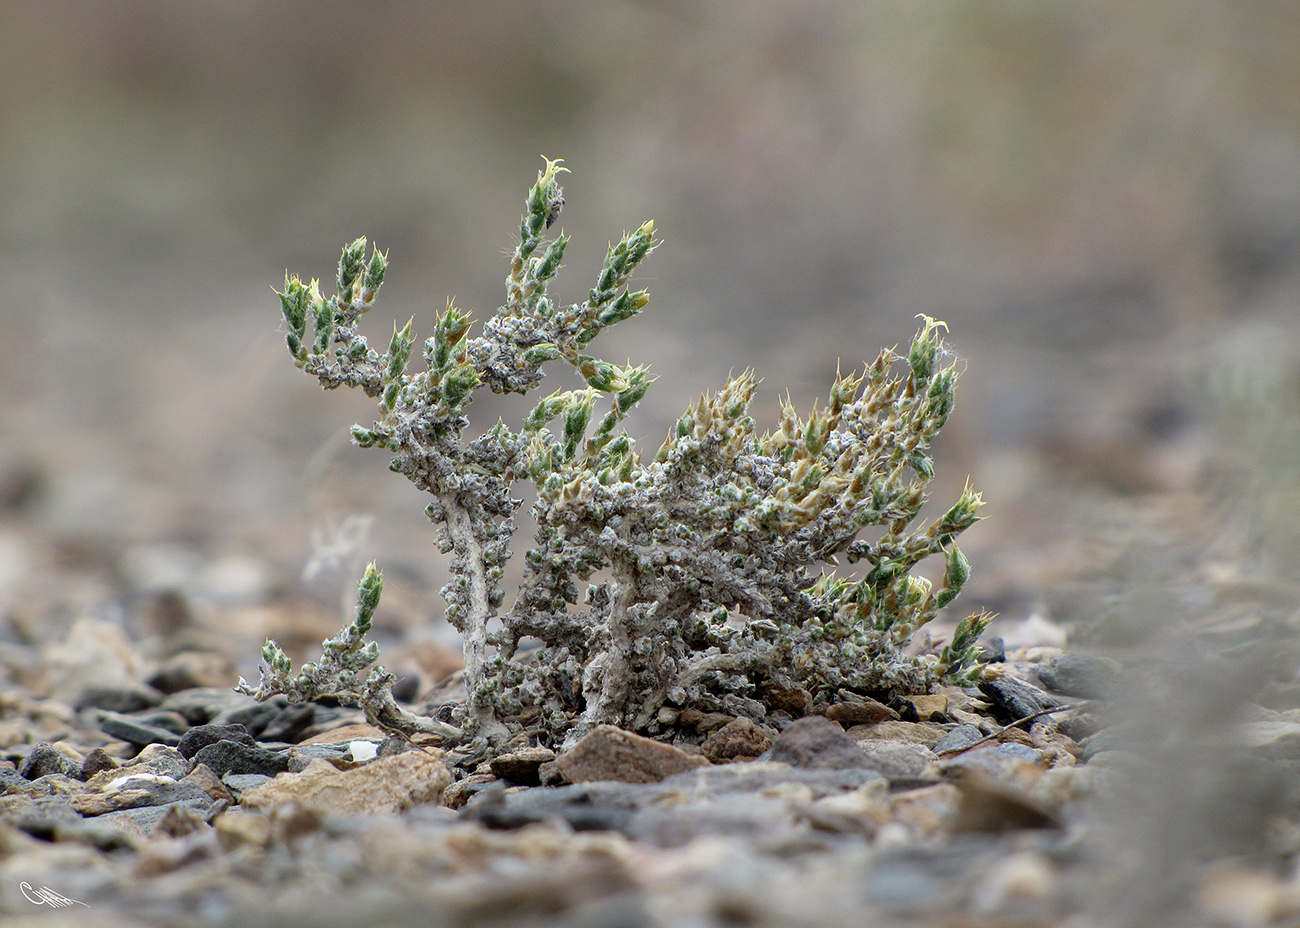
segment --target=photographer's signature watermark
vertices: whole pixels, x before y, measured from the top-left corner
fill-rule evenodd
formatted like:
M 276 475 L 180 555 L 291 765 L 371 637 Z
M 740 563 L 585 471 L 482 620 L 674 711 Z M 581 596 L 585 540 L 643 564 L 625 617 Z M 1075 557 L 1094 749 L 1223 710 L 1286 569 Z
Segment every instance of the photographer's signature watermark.
M 90 907 L 86 903 L 71 899 L 45 886 L 34 888 L 24 880 L 20 885 L 20 890 L 24 897 L 30 902 L 37 905 L 48 905 L 54 908 L 59 908 L 76 905 Z

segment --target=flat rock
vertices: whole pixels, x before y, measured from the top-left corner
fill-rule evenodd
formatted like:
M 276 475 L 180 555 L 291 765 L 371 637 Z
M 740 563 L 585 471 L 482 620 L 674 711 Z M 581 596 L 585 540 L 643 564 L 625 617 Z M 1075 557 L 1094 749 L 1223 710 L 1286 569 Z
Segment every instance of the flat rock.
M 885 720 L 873 724 L 855 725 L 846 732 L 849 737 L 858 740 L 886 740 L 915 743 L 931 746 L 937 743 L 945 734 L 945 729 L 936 724 L 920 722 L 913 722 L 898 720 Z
M 859 744 L 831 720 L 818 716 L 810 716 L 793 721 L 774 741 L 770 754 L 771 760 L 809 769 L 838 769 L 869 768 L 868 757 Z
M 923 745 L 904 741 L 876 740 L 868 740 L 857 742 L 867 755 L 867 767 L 877 771 L 891 781 L 910 781 L 919 778 L 935 759 L 934 753 Z
M 277 741 L 295 743 L 316 721 L 316 706 L 310 702 L 284 707 L 270 717 L 257 733 L 257 737 L 263 741 Z
M 1042 710 L 1061 706 L 1062 702 L 1041 689 L 1007 674 L 1003 674 L 991 680 L 979 683 L 979 689 L 1000 711 L 1007 721 L 1014 721 L 1031 715 Z
M 1121 668 L 1117 661 L 1098 656 L 1085 654 L 1063 654 L 1038 667 L 1037 674 L 1041 682 L 1052 691 L 1064 695 L 1089 699 L 1105 698 L 1119 678 Z
M 315 735 L 297 743 L 300 748 L 306 746 L 318 744 L 343 744 L 360 739 L 382 741 L 386 739 L 387 735 L 383 730 L 365 723 L 343 725 Z
M 207 765 L 218 777 L 225 777 L 228 773 L 275 775 L 289 770 L 289 759 L 286 753 L 273 751 L 256 744 L 251 745 L 236 741 L 223 740 L 203 747 L 194 754 L 193 761 Z
M 121 713 L 132 713 L 152 708 L 158 705 L 163 697 L 162 693 L 151 687 L 136 685 L 90 685 L 81 690 L 72 704 L 74 709 L 78 711 L 88 708 L 96 708 Z
M 160 726 L 148 724 L 126 715 L 100 710 L 98 723 L 101 731 L 110 736 L 140 747 L 156 744 L 175 746 L 180 742 L 180 736 L 174 732 Z
M 508 792 L 498 780 L 469 797 L 460 814 L 465 819 L 480 822 L 490 828 L 513 829 L 544 822 L 562 821 L 575 831 L 622 831 L 630 820 L 646 785 L 600 781 L 540 789 L 530 789 Z
M 166 805 L 181 801 L 192 801 L 201 805 L 205 809 L 211 806 L 213 800 L 198 783 L 175 779 L 169 776 L 145 772 L 136 773 L 128 771 L 99 788 L 73 798 L 73 806 L 84 816 L 91 817 L 126 809 Z
M 653 847 L 681 848 L 702 837 L 739 840 L 750 848 L 779 853 L 785 848 L 794 847 L 805 850 L 816 843 L 814 833 L 809 823 L 797 817 L 795 804 L 777 796 L 731 794 L 680 806 L 647 804 L 630 817 L 623 830 L 630 837 Z
M 522 785 L 535 786 L 541 784 L 540 767 L 556 759 L 555 751 L 543 746 L 528 746 L 494 758 L 490 763 L 490 768 L 493 775 L 502 779 Z
M 203 747 L 223 741 L 229 741 L 253 746 L 257 743 L 242 725 L 233 724 L 227 725 L 218 725 L 208 724 L 194 727 L 185 733 L 176 747 L 183 757 L 191 760 Z
M 1249 748 L 1265 756 L 1278 759 L 1293 760 L 1300 759 L 1300 722 L 1279 719 L 1248 722 L 1241 726 L 1241 735 L 1244 742 Z
M 825 717 L 846 727 L 862 724 L 866 724 L 899 718 L 899 712 L 873 699 L 863 697 L 858 699 L 836 703 L 826 710 Z
M 159 708 L 180 713 L 192 725 L 202 725 L 210 723 L 219 717 L 254 708 L 260 705 L 252 697 L 224 688 L 201 687 L 179 691 L 168 696 L 159 704 Z
M 937 755 L 956 753 L 972 746 L 984 737 L 977 727 L 967 724 L 963 724 L 946 733 L 939 741 L 932 746 L 932 751 Z
M 356 765 L 350 743 L 342 744 L 327 744 L 299 745 L 289 748 L 286 754 L 288 761 L 288 771 L 294 773 L 303 772 L 315 759 L 323 759 L 342 769 L 350 769 Z
M 352 770 L 341 771 L 324 759 L 314 759 L 302 773 L 280 775 L 274 781 L 242 793 L 241 805 L 248 809 L 271 808 L 292 803 L 323 815 L 370 815 L 399 813 L 418 804 L 438 802 L 452 778 L 440 758 L 421 750 L 412 750 L 399 755 L 381 758 Z
M 541 775 L 544 781 L 557 778 L 569 783 L 578 783 L 609 780 L 630 783 L 651 783 L 684 771 L 709 764 L 705 757 L 689 754 L 679 749 L 623 730 L 611 725 L 600 725 L 552 762 L 542 766 Z
M 117 777 L 128 772 L 132 774 L 149 773 L 157 774 L 179 779 L 185 776 L 191 769 L 191 762 L 182 756 L 174 747 L 158 744 L 147 746 L 134 758 L 117 768 L 110 768 L 96 774 L 88 780 L 88 785 L 96 787 L 111 781 Z
M 805 790 L 811 799 L 855 789 L 874 782 L 884 782 L 880 772 L 865 768 L 829 769 L 811 769 L 794 767 L 786 763 L 759 760 L 751 763 L 710 766 L 678 774 L 663 781 L 659 787 L 661 799 L 675 802 L 684 799 L 740 793 L 779 792 L 793 784 Z
M 273 781 L 274 777 L 261 774 L 242 774 L 230 773 L 221 778 L 222 785 L 237 799 L 245 792 L 257 788 Z

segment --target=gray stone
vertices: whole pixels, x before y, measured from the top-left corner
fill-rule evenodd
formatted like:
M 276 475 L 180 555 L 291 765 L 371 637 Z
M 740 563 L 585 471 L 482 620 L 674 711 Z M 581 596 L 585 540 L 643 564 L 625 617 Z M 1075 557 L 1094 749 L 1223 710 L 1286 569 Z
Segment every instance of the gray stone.
M 237 798 L 243 791 L 254 789 L 271 781 L 273 777 L 262 774 L 248 774 L 228 773 L 220 780 L 232 793 Z
M 949 753 L 955 753 L 970 747 L 984 737 L 978 728 L 973 725 L 966 724 L 958 726 L 945 734 L 934 746 L 932 750 L 935 755 L 943 755 Z
M 156 707 L 164 695 L 151 687 L 141 686 L 118 686 L 92 685 L 84 688 L 73 702 L 74 709 L 78 711 L 88 708 L 96 708 L 121 713 L 132 713 Z
M 208 651 L 184 651 L 170 657 L 147 682 L 162 693 L 172 694 L 180 691 L 202 687 L 234 684 L 237 678 L 236 668 L 228 656 Z
M 274 775 L 288 770 L 289 766 L 287 754 L 268 750 L 258 745 L 249 745 L 234 741 L 220 741 L 201 748 L 192 759 L 196 762 L 205 764 L 218 776 L 223 778 L 229 773 Z
M 195 727 L 186 732 L 177 745 L 178 752 L 188 759 L 192 759 L 199 750 L 209 745 L 225 740 L 253 746 L 257 743 L 242 725 L 217 725 L 209 724 Z
M 260 738 L 263 732 L 275 719 L 278 714 L 289 705 L 284 696 L 278 696 L 264 702 L 254 702 L 250 705 L 223 712 L 210 720 L 212 724 L 242 724 L 254 738 Z
M 21 775 L 19 771 L 10 767 L 0 767 L 0 796 L 12 790 L 22 790 L 29 786 L 30 782 L 26 778 Z M 78 776 L 77 779 L 82 778 Z
M 717 796 L 735 793 L 755 793 L 774 790 L 786 784 L 796 784 L 809 788 L 814 799 L 837 793 L 852 790 L 883 778 L 878 771 L 864 768 L 829 769 L 810 769 L 793 767 L 788 764 L 769 761 L 758 761 L 750 763 L 721 765 L 685 772 L 666 779 L 660 785 L 659 796 Z
M 486 788 L 470 798 L 461 812 L 462 817 L 480 822 L 490 828 L 511 829 L 548 821 L 562 821 L 576 831 L 605 830 L 621 831 L 632 817 L 638 795 L 642 795 L 643 785 L 604 781 L 549 788 L 536 788 L 508 794 L 503 785 Z
M 287 748 L 285 753 L 288 760 L 288 772 L 294 773 L 301 772 L 316 758 L 324 759 L 332 762 L 338 760 L 353 761 L 349 743 L 327 744 L 295 745 Z
M 145 772 L 133 773 L 130 769 L 119 772 L 120 776 L 104 785 L 102 792 L 83 795 L 74 798 L 74 806 L 88 818 L 122 810 L 166 805 L 183 801 L 202 802 L 205 809 L 211 805 L 212 799 L 197 783 L 174 779 L 168 776 Z
M 142 838 L 123 828 L 120 822 L 109 820 L 105 817 L 54 822 L 48 840 L 56 842 L 75 842 L 95 848 L 100 851 L 109 852 L 124 850 L 137 850 L 142 842 Z
M 282 708 L 268 719 L 266 723 L 256 735 L 261 741 L 276 741 L 294 743 L 299 741 L 316 720 L 316 706 L 311 703 L 301 703 Z
M 128 716 L 101 710 L 99 714 L 99 729 L 112 737 L 143 747 L 153 744 L 161 744 L 174 747 L 180 742 L 180 736 L 174 732 L 162 727 L 143 723 Z
M 81 779 L 81 765 L 46 742 L 42 742 L 37 744 L 23 761 L 18 770 L 19 775 L 27 780 L 35 780 L 48 774 L 59 774 L 77 779 Z
M 1001 712 L 1008 722 L 1021 719 L 1043 710 L 1062 706 L 1062 702 L 1041 689 L 1007 674 L 979 683 L 979 689 Z
M 168 696 L 158 705 L 162 709 L 178 712 L 192 725 L 202 725 L 214 722 L 220 717 L 257 707 L 259 704 L 252 697 L 223 688 L 200 687 L 181 691 Z
M 934 753 L 922 745 L 910 742 L 875 739 L 857 742 L 867 754 L 867 767 L 877 771 L 892 782 L 907 781 L 920 778 L 935 757 Z
M 120 827 L 126 822 L 132 822 L 147 833 L 160 821 L 178 809 L 194 813 L 201 817 L 206 817 L 213 805 L 213 800 L 205 794 L 184 799 L 180 799 L 162 804 L 154 804 L 130 807 L 98 816 L 93 820 L 114 827 Z
M 682 847 L 703 836 L 735 839 L 760 852 L 780 852 L 784 850 L 807 850 L 833 839 L 827 834 L 817 841 L 809 825 L 796 819 L 793 804 L 781 798 L 737 793 L 679 806 L 650 804 L 638 809 L 622 829 L 629 837 L 655 847 L 671 848 Z
M 1044 685 L 1053 691 L 1064 695 L 1089 699 L 1104 699 L 1118 680 L 1121 668 L 1117 662 L 1107 658 L 1092 655 L 1067 653 L 1059 656 L 1038 668 L 1037 675 Z
M 809 769 L 848 769 L 869 767 L 867 756 L 859 744 L 833 722 L 820 716 L 810 716 L 791 723 L 774 741 L 770 753 L 771 760 Z

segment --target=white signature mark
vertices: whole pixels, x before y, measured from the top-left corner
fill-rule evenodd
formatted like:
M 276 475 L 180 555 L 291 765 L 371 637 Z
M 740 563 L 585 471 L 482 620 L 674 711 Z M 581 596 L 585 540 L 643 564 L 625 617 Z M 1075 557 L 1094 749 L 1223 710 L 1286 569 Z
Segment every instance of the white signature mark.
M 45 886 L 34 888 L 24 880 L 20 885 L 20 891 L 28 901 L 38 905 L 48 905 L 55 908 L 77 905 L 89 907 L 86 903 L 71 899 Z

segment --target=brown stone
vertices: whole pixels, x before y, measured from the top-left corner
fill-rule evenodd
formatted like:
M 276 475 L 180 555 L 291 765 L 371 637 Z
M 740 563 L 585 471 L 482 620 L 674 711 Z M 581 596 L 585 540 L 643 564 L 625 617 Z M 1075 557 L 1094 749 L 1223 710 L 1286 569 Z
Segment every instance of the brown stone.
M 999 780 L 977 769 L 965 771 L 958 781 L 961 797 L 953 822 L 954 832 L 976 832 L 983 833 L 1059 827 L 1060 823 L 1052 812 L 1029 793 L 1014 784 Z
M 701 747 L 701 753 L 713 763 L 756 758 L 771 746 L 772 740 L 766 731 L 748 718 L 737 718 L 710 734 Z
M 916 695 L 907 697 L 916 710 L 918 718 L 923 721 L 929 720 L 935 713 L 946 714 L 948 710 L 949 698 L 941 693 L 932 695 Z
M 150 831 L 150 835 L 178 838 L 206 829 L 208 826 L 203 815 L 194 809 L 179 805 L 171 805 L 160 820 L 155 823 Z
M 812 705 L 812 697 L 808 691 L 799 687 L 787 688 L 769 680 L 759 687 L 758 695 L 771 709 L 782 710 L 797 718 L 807 714 Z
M 322 814 L 396 814 L 418 804 L 440 802 L 443 791 L 450 783 L 450 774 L 440 758 L 422 750 L 412 750 L 404 753 L 382 758 L 351 770 L 340 770 L 324 759 L 313 759 L 301 773 L 280 774 L 272 781 L 241 794 L 241 805 L 247 808 L 269 808 L 293 803 L 302 808 L 317 811 Z
M 855 725 L 847 731 L 848 735 L 858 741 L 871 739 L 880 740 L 902 741 L 932 746 L 937 743 L 946 732 L 943 728 L 935 724 L 908 722 L 897 720 L 885 720 L 873 724 Z
M 232 851 L 241 846 L 266 847 L 270 843 L 272 835 L 271 821 L 268 815 L 233 808 L 216 817 L 213 823 L 217 831 L 219 842 L 224 850 Z
M 181 782 L 188 782 L 196 784 L 215 801 L 223 799 L 233 803 L 234 799 L 232 795 L 221 780 L 206 764 L 198 763 L 190 773 L 183 778 Z
M 372 740 L 382 742 L 388 735 L 382 730 L 374 726 L 364 723 L 354 723 L 335 728 L 321 733 L 298 743 L 299 746 L 322 744 L 339 744 L 359 740 Z
M 702 733 L 709 733 L 729 723 L 735 717 L 724 713 L 711 712 L 707 713 L 703 713 L 700 719 L 695 725 L 696 730 Z
M 150 685 L 162 692 L 168 694 L 199 687 L 230 687 L 238 680 L 237 668 L 227 655 L 209 651 L 181 651 L 167 659 L 148 680 Z
M 704 715 L 701 710 L 694 708 L 688 708 L 683 710 L 679 713 L 677 721 L 680 726 L 685 727 L 696 727 L 702 720 Z
M 461 809 L 480 788 L 498 781 L 497 777 L 489 772 L 472 774 L 454 782 L 445 789 L 440 804 L 450 809 Z
M 875 700 L 864 697 L 860 700 L 840 702 L 829 707 L 825 713 L 825 717 L 846 727 L 862 724 L 866 724 L 899 718 L 899 714 L 894 710 Z
M 492 775 L 521 785 L 539 785 L 541 781 L 539 771 L 542 764 L 555 760 L 556 756 L 555 751 L 542 746 L 522 747 L 513 752 L 496 757 L 489 763 Z
M 1006 727 L 999 732 L 996 739 L 1000 743 L 1014 743 L 1023 745 L 1034 748 L 1038 747 L 1034 739 L 1029 733 L 1018 727 Z
M 921 837 L 934 838 L 949 828 L 961 798 L 959 787 L 951 783 L 940 783 L 934 785 L 898 792 L 891 797 L 891 822 L 898 822 Z
M 600 725 L 552 762 L 543 766 L 540 774 L 544 780 L 556 775 L 570 783 L 612 780 L 633 783 L 657 782 L 669 776 L 709 764 L 703 756 L 693 756 L 677 748 L 623 730 L 611 725 Z
M 836 723 L 821 716 L 808 716 L 792 723 L 781 732 L 772 745 L 772 760 L 807 769 L 865 769 L 869 766 L 867 755 L 854 739 L 850 738 Z

